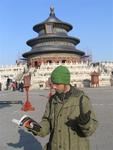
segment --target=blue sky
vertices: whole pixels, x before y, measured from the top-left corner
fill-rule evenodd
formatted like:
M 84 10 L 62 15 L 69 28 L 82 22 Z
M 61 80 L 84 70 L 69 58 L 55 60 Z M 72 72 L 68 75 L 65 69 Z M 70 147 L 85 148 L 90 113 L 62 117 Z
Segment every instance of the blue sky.
M 20 58 L 23 53 L 32 49 L 26 45 L 26 41 L 32 38 L 34 38 L 39 35 L 33 31 L 32 27 L 37 24 L 45 20 L 49 16 L 50 10 L 50 6 L 53 5 L 55 9 L 55 13 L 58 18 L 63 21 L 72 24 L 73 30 L 68 33 L 71 37 L 72 36 L 76 37 L 80 39 L 80 43 L 75 47 L 87 53 L 92 55 L 93 61 L 113 61 L 113 0 L 1 0 L 0 3 L 0 65 L 6 65 L 15 64 L 16 59 Z

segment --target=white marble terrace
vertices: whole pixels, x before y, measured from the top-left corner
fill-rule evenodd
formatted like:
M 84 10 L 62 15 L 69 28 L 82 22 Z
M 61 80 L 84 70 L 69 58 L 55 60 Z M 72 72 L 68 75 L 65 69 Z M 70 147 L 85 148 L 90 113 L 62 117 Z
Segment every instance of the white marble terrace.
M 0 67 L 0 81 L 2 84 L 2 89 L 5 89 L 6 83 L 8 77 L 12 79 L 14 81 L 20 82 L 23 78 L 23 77 L 27 72 L 27 74 L 31 74 L 31 89 L 44 89 L 48 88 L 47 82 L 53 69 L 60 65 L 62 65 L 67 66 L 71 73 L 71 83 L 72 85 L 76 85 L 78 87 L 84 87 L 83 80 L 87 80 L 85 79 L 91 80 L 91 76 L 90 74 L 95 71 L 100 73 L 99 80 L 99 86 L 111 86 L 111 78 L 113 81 L 113 75 L 112 77 L 111 73 L 113 70 L 113 62 L 101 62 L 97 63 L 81 62 L 77 62 L 75 63 L 63 63 L 65 64 L 58 63 L 44 64 L 42 63 L 40 67 L 41 68 L 30 68 L 29 71 L 24 63 L 24 65 L 20 64 L 19 65 L 3 66 Z

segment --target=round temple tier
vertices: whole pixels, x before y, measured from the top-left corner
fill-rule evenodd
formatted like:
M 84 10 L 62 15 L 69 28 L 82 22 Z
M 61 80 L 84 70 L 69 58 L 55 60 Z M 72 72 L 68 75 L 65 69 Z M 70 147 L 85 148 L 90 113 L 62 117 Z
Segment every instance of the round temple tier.
M 72 25 L 62 21 L 55 16 L 54 8 L 52 6 L 50 9 L 50 14 L 48 18 L 44 21 L 42 23 L 36 24 L 33 28 L 34 31 L 38 33 L 38 36 L 35 38 L 28 40 L 27 43 L 31 48 L 31 50 L 23 54 L 23 57 L 27 58 L 29 63 L 33 61 L 35 57 L 36 59 L 41 58 L 45 63 L 44 58 L 49 62 L 50 62 L 50 58 L 52 59 L 53 55 L 57 55 L 60 59 L 57 60 L 62 61 L 64 61 L 64 56 L 66 56 L 65 59 L 65 61 L 69 61 L 69 58 L 70 58 L 71 62 L 74 58 L 74 62 L 76 61 L 80 61 L 81 57 L 85 55 L 85 53 L 84 52 L 77 49 L 76 50 L 76 45 L 80 43 L 80 39 L 68 35 L 68 32 L 73 29 Z M 48 56 L 46 59 L 47 53 L 49 56 L 49 61 L 47 60 L 48 58 Z M 67 56 L 70 57 L 67 59 Z M 52 60 L 51 60 L 52 63 L 54 61 Z M 71 54 L 71 58 L 70 56 Z

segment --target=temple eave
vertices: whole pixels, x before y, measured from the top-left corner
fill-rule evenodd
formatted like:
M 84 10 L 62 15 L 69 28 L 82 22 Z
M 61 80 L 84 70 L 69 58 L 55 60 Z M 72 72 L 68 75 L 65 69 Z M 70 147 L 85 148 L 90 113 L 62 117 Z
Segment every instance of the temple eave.
M 81 51 L 74 49 L 76 50 L 66 50 L 65 48 L 65 51 L 60 49 L 61 50 L 55 49 L 57 50 L 53 49 L 55 50 L 51 49 L 53 50 L 37 50 L 30 52 L 32 51 L 27 52 L 23 54 L 23 57 L 28 58 L 30 56 L 35 55 L 39 55 L 49 53 L 47 54 L 58 53 L 62 53 L 73 54 L 83 56 L 85 53 Z
M 78 38 L 74 38 L 70 36 L 54 36 L 56 35 L 52 36 L 54 35 L 51 35 L 47 36 L 43 36 L 45 37 L 41 36 L 43 37 L 34 38 L 30 40 L 29 40 L 25 43 L 28 43 L 26 44 L 32 47 L 33 46 L 38 43 L 44 42 L 42 43 L 49 41 L 65 41 L 70 42 L 76 45 L 80 43 L 80 39 Z

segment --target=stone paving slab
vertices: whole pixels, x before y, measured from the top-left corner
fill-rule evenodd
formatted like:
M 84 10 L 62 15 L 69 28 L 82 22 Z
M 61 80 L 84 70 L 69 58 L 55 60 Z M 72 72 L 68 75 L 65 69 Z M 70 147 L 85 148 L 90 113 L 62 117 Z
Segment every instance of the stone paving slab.
M 25 112 L 21 110 L 22 106 L 22 104 L 1 104 L 0 107 L 0 150 L 42 150 L 43 147 L 48 140 L 48 136 L 44 138 L 41 138 L 37 136 L 36 137 L 29 133 L 25 130 L 18 128 L 11 120 L 14 118 L 19 119 L 25 114 L 26 114 L 38 121 L 40 121 L 42 116 L 44 112 L 45 106 L 48 99 L 48 91 L 46 90 L 36 90 L 34 91 L 30 91 L 29 95 L 29 99 L 33 107 L 35 107 L 35 111 L 27 112 Z M 92 150 L 113 150 L 113 87 L 104 87 L 100 88 L 87 88 L 83 89 L 89 96 L 91 99 L 99 122 L 99 126 L 96 132 L 90 138 Z M 16 91 L 15 92 L 11 91 L 0 91 L 0 101 L 21 101 L 25 102 L 26 97 L 24 92 L 20 92 Z

